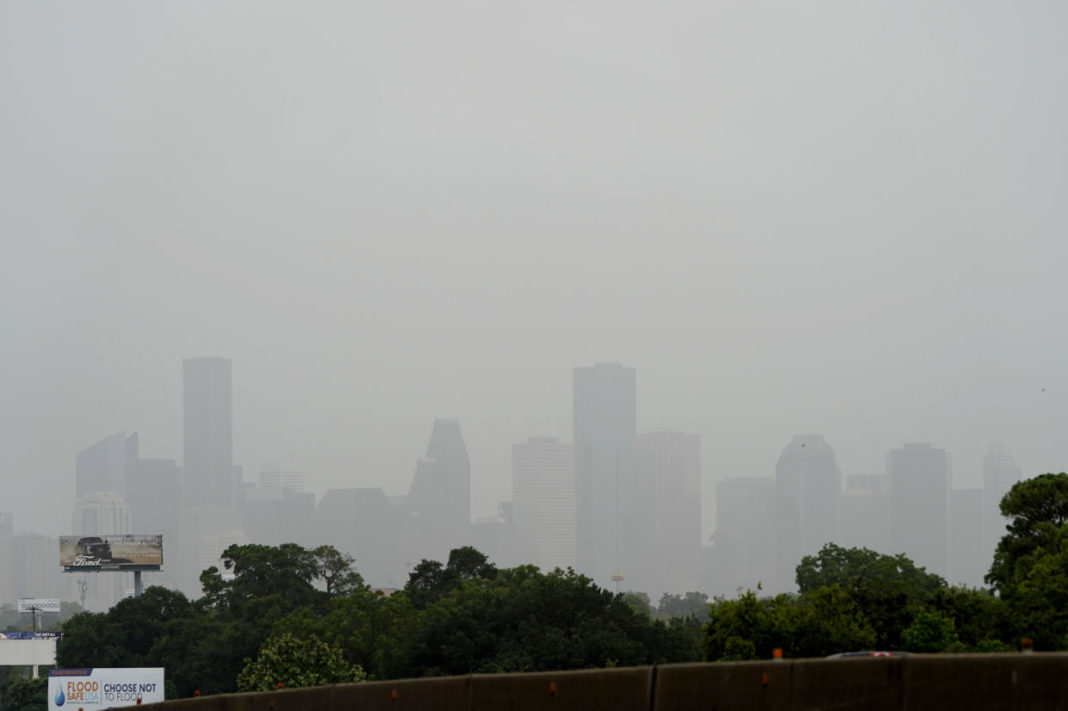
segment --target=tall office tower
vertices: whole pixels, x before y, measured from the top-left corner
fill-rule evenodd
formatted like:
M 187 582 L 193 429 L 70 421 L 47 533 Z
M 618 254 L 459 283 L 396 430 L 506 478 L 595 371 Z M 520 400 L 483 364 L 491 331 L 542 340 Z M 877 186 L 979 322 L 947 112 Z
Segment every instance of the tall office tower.
M 1006 448 L 999 446 L 991 446 L 984 457 L 983 467 L 983 555 L 988 564 L 992 559 L 997 546 L 1005 534 L 1008 520 L 1000 514 L 1000 502 L 1013 485 L 1022 480 L 1022 469 L 1017 465 L 1013 456 Z
M 71 595 L 67 594 L 69 579 L 57 564 L 59 545 L 58 539 L 35 533 L 17 533 L 12 536 L 12 544 L 15 597 L 34 597 L 72 599 Z
M 295 493 L 299 493 L 303 491 L 303 473 L 296 471 L 287 471 L 275 470 L 273 471 L 261 472 L 258 477 L 258 484 L 260 488 L 264 488 L 279 489 Z
M 231 506 L 235 503 L 236 483 L 232 458 L 232 408 L 231 361 L 224 357 L 183 359 L 183 503 L 192 506 Z
M 496 516 L 475 518 L 471 527 L 471 545 L 479 551 L 500 568 L 508 568 L 527 563 L 519 559 L 515 528 L 512 510 L 512 502 L 498 502 Z
M 165 547 L 165 565 L 178 580 L 179 588 L 189 596 L 199 595 L 199 577 L 207 562 L 216 560 L 222 543 L 244 540 L 243 523 L 239 500 L 240 470 L 234 467 L 232 459 L 232 367 L 230 359 L 215 357 L 183 359 L 183 435 L 182 504 L 179 514 L 177 546 Z M 169 566 L 167 560 L 178 562 L 179 566 Z
M 7 603 L 15 603 L 13 546 L 13 514 L 6 512 L 0 512 L 0 605 Z
M 549 572 L 557 567 L 566 569 L 575 565 L 575 506 L 574 451 L 572 445 L 560 443 L 558 439 L 530 437 L 525 444 L 514 444 L 512 450 L 512 514 L 517 540 L 519 563 L 534 565 Z
M 824 544 L 838 541 L 838 507 L 841 494 L 842 479 L 834 451 L 825 441 L 822 435 L 797 435 L 783 450 L 776 467 L 777 514 L 776 518 L 778 570 L 777 589 L 793 590 L 796 568 L 803 556 L 816 554 Z
M 74 503 L 72 532 L 78 536 L 105 536 L 131 533 L 132 518 L 130 506 L 118 494 L 107 492 L 98 492 L 79 497 Z M 97 573 L 73 574 L 84 578 L 88 584 L 86 603 L 88 609 L 98 612 L 106 610 L 123 598 L 125 590 L 133 587 L 133 576 L 129 573 L 95 572 Z
M 615 588 L 618 581 L 621 588 L 628 588 L 628 582 L 613 579 L 626 575 L 625 521 L 637 508 L 634 496 L 636 424 L 636 371 L 617 364 L 599 364 L 591 367 L 575 367 L 573 373 L 573 436 L 575 460 L 576 540 L 576 568 L 602 587 Z
M 458 420 L 437 419 L 434 424 L 425 458 L 418 462 L 407 501 L 406 538 L 409 544 L 406 549 L 416 562 L 422 557 L 445 562 L 451 549 L 469 544 L 471 539 L 470 494 L 470 463 Z
M 401 588 L 407 583 L 409 568 L 418 564 L 420 559 L 405 558 L 402 551 L 401 510 L 393 504 L 380 488 L 354 488 L 350 489 L 330 489 L 320 499 L 309 524 L 308 545 L 313 546 L 328 544 L 335 546 L 340 551 L 354 556 L 356 569 L 370 586 Z M 444 563 L 446 558 L 435 558 Z
M 851 475 L 846 477 L 846 487 L 839 502 L 839 526 L 840 546 L 865 548 L 884 554 L 891 553 L 889 545 L 889 528 L 887 502 L 888 481 L 886 475 Z
M 756 590 L 758 582 L 763 590 L 767 588 L 775 567 L 774 509 L 775 503 L 775 479 L 768 477 L 723 478 L 716 485 L 716 518 L 715 547 L 723 552 L 715 558 L 724 569 L 709 572 L 706 576 L 715 580 L 715 593 L 732 595 L 738 588 Z
M 657 431 L 638 435 L 636 442 L 636 507 L 626 525 L 629 574 L 627 588 L 648 593 L 656 601 L 663 592 L 681 593 L 697 590 L 701 556 L 700 439 L 698 435 L 674 431 Z
M 139 457 L 138 433 L 127 436 L 123 433 L 118 433 L 109 436 L 76 454 L 76 497 L 98 492 L 111 492 L 126 497 L 128 479 Z
M 139 458 L 128 477 L 126 500 L 131 510 L 132 532 L 136 534 L 162 534 L 165 557 L 163 570 L 144 574 L 144 584 L 173 587 L 179 583 L 177 561 L 174 555 L 178 549 L 179 516 L 182 497 L 181 471 L 173 459 Z
M 891 450 L 887 456 L 890 502 L 889 509 L 892 553 L 903 553 L 931 573 L 946 577 L 948 573 L 949 497 L 951 486 L 951 458 L 946 450 L 933 448 L 930 443 L 910 443 L 899 449 Z
M 989 561 L 984 560 L 982 527 L 983 519 L 983 490 L 976 488 L 952 489 L 950 496 L 950 553 L 948 583 L 976 587 L 982 586 L 984 576 L 989 565 Z

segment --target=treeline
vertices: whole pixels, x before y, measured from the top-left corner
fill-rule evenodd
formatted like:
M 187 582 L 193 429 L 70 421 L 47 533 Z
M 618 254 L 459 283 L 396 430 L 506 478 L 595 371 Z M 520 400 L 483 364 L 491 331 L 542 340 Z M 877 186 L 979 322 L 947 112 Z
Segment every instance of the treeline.
M 572 570 L 543 573 L 531 565 L 499 570 L 481 553 L 469 547 L 453 550 L 445 563 L 423 560 L 412 572 L 404 589 L 391 595 L 369 589 L 352 567 L 352 559 L 327 546 L 310 551 L 293 543 L 276 547 L 256 545 L 231 546 L 223 553 L 223 564 L 233 575 L 225 577 L 214 567 L 201 574 L 204 595 L 193 602 L 177 591 L 152 586 L 139 597 L 125 599 L 105 613 L 83 613 L 67 621 L 58 651 L 58 666 L 165 666 L 168 698 L 212 693 L 357 680 L 650 664 L 699 660 L 701 627 L 708 609 L 704 597 L 664 596 L 665 611 L 692 608 L 697 612 L 656 619 L 659 610 L 641 609 L 641 601 L 603 590 Z
M 709 601 L 700 593 L 664 596 L 655 607 L 643 594 L 613 594 L 570 570 L 543 573 L 529 566 L 500 570 L 473 548 L 455 549 L 445 563 L 424 560 L 412 571 L 403 590 L 389 595 L 369 589 L 354 569 L 352 559 L 327 546 L 309 550 L 295 544 L 231 546 L 222 557 L 227 577 L 214 567 L 201 574 L 204 595 L 196 601 L 164 588 L 150 588 L 140 597 L 123 600 L 106 613 L 80 613 L 66 622 L 58 652 L 59 666 L 165 666 L 168 697 L 335 682 L 473 673 L 510 672 L 683 662 L 769 658 L 776 647 L 791 657 L 816 657 L 850 651 L 986 652 L 1018 649 L 1023 638 L 1032 638 L 1036 650 L 1068 650 L 1068 474 L 1047 474 L 1015 485 L 1000 506 L 1010 522 L 987 577 L 988 589 L 952 587 L 903 556 L 827 545 L 817 555 L 804 557 L 797 569 L 798 594 L 761 597 L 758 590 Z
M 868 649 L 926 652 L 988 652 L 1020 649 L 1023 639 L 1030 639 L 1036 650 L 1068 650 L 1068 474 L 1044 474 L 1016 484 L 1001 501 L 1000 510 L 1010 520 L 986 578 L 989 589 L 976 589 L 948 586 L 943 579 L 917 567 L 904 555 L 888 556 L 865 549 L 844 549 L 829 543 L 815 556 L 806 556 L 796 570 L 799 594 L 762 598 L 750 591 L 733 600 L 717 599 L 712 603 L 702 647 L 707 660 L 737 660 L 769 657 L 777 647 L 787 656 L 808 657 Z

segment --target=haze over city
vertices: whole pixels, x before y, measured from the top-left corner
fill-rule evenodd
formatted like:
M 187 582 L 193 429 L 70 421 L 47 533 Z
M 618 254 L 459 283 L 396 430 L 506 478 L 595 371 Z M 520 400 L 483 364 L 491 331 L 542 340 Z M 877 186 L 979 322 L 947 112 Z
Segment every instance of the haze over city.
M 14 513 L 16 528 L 56 535 L 70 531 L 76 453 L 114 432 L 138 432 L 142 457 L 182 459 L 182 359 L 218 355 L 233 361 L 233 458 L 249 478 L 275 467 L 302 471 L 306 490 L 365 486 L 405 495 L 436 418 L 459 419 L 470 459 L 472 517 L 491 516 L 511 495 L 512 445 L 538 435 L 572 438 L 572 367 L 615 361 L 637 369 L 637 430 L 678 429 L 701 435 L 703 538 L 712 533 L 717 479 L 773 476 L 782 449 L 799 433 L 823 433 L 844 475 L 884 473 L 886 453 L 906 442 L 929 442 L 952 453 L 954 484 L 979 486 L 988 445 L 1004 442 L 1026 476 L 1065 469 L 1068 402 L 1064 295 L 1066 154 L 1065 49 L 1061 37 L 1068 10 L 1060 4 L 902 6 L 713 4 L 551 3 L 522 8 L 477 3 L 308 6 L 257 2 L 222 6 L 12 3 L 0 6 L 0 207 L 4 228 L 0 265 L 2 510 Z

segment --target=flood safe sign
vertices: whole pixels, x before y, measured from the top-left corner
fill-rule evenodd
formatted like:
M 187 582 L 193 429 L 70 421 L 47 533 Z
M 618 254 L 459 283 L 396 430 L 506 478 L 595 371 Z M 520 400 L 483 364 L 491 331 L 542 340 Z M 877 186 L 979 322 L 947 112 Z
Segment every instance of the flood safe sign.
M 54 669 L 49 671 L 48 694 L 49 711 L 63 711 L 72 710 L 95 711 L 109 708 L 164 701 L 164 668 L 76 668 L 71 669 Z

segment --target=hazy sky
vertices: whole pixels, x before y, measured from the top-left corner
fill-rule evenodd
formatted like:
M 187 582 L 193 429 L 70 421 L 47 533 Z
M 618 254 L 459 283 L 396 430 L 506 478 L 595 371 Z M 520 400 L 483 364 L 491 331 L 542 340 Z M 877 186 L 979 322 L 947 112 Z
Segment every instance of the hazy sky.
M 1026 473 L 1068 469 L 1068 296 L 1064 290 L 1068 228 L 1068 5 L 1062 2 L 482 2 L 28 2 L 0 1 L 0 446 L 1 510 L 14 510 L 17 528 L 56 533 L 69 529 L 75 453 L 114 431 L 140 431 L 142 456 L 181 458 L 181 358 L 217 354 L 234 359 L 234 455 L 250 479 L 271 461 L 305 470 L 307 487 L 374 486 L 405 494 L 436 417 L 460 418 L 472 461 L 474 515 L 487 516 L 510 494 L 510 445 L 536 433 L 571 439 L 571 367 L 613 360 L 638 368 L 639 428 L 683 427 L 702 436 L 706 493 L 718 477 L 772 475 L 779 452 L 796 433 L 824 433 L 845 473 L 882 473 L 885 452 L 907 441 L 930 441 L 953 452 L 957 484 L 979 485 L 982 454 L 995 439 L 1011 445 Z

